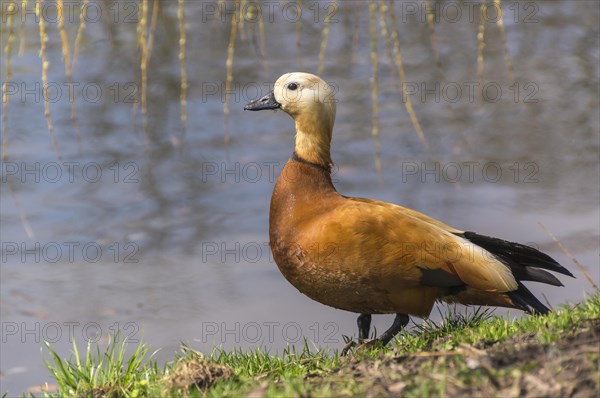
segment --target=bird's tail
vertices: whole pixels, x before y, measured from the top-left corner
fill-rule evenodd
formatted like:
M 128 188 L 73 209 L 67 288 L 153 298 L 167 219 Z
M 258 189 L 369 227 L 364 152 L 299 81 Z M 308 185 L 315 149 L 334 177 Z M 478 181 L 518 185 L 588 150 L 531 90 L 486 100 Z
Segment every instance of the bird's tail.
M 554 272 L 574 277 L 570 272 L 551 257 L 529 246 L 500 239 L 477 234 L 472 232 L 465 232 L 459 235 L 491 253 L 508 266 L 518 283 L 518 289 L 506 294 L 515 307 L 529 313 L 548 313 L 549 309 L 543 304 L 523 285 L 522 281 L 534 281 L 556 286 L 563 286 L 560 280 L 547 271 Z

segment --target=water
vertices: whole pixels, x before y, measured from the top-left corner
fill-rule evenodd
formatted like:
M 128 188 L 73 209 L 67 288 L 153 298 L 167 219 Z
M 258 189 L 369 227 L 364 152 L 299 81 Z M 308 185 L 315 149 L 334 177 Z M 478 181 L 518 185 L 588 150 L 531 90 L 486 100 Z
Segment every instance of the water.
M 136 24 L 127 18 L 137 2 L 107 4 L 104 21 L 88 22 L 74 73 L 76 103 L 81 132 L 81 152 L 72 126 L 57 25 L 48 22 L 49 81 L 62 97 L 49 105 L 63 159 L 52 150 L 40 95 L 39 33 L 31 15 L 26 18 L 24 55 L 13 57 L 13 92 L 8 109 L 10 157 L 2 166 L 1 390 L 14 395 L 51 379 L 43 365 L 42 340 L 50 340 L 62 356 L 68 356 L 72 334 L 82 347 L 85 337 L 104 341 L 114 330 L 158 348 L 161 362 L 172 358 L 182 340 L 205 352 L 215 346 L 252 348 L 261 344 L 273 351 L 306 338 L 319 346 L 342 347 L 342 334 L 355 334 L 355 315 L 319 305 L 297 292 L 279 273 L 268 251 L 268 205 L 275 178 L 293 148 L 293 123 L 283 112 L 243 113 L 243 104 L 267 92 L 264 84 L 291 70 L 317 71 L 323 15 L 329 3 L 305 6 L 298 48 L 296 25 L 282 15 L 283 3 L 273 9 L 273 23 L 266 22 L 266 58 L 258 57 L 251 24 L 237 37 L 229 124 L 230 144 L 224 144 L 222 101 L 230 23 L 213 16 L 205 3 L 186 3 L 188 95 L 188 129 L 182 134 L 179 101 L 180 73 L 176 3 L 162 3 L 148 74 L 148 124 L 145 132 L 139 107 L 129 102 L 140 89 L 139 54 L 135 40 Z M 543 292 L 552 305 L 579 301 L 593 288 L 537 223 L 541 223 L 562 241 L 598 283 L 599 196 L 598 143 L 598 4 L 592 1 L 505 3 L 506 38 L 519 86 L 509 81 L 498 28 L 492 23 L 485 24 L 484 81 L 477 85 L 477 20 L 469 22 L 467 4 L 438 2 L 437 43 L 445 80 L 439 80 L 419 2 L 398 3 L 396 10 L 401 48 L 413 105 L 432 150 L 425 150 L 410 121 L 381 37 L 379 41 L 381 176 L 376 172 L 371 123 L 372 112 L 369 23 L 367 3 L 349 2 L 337 9 L 328 42 L 323 77 L 336 85 L 339 103 L 332 153 L 336 166 L 334 180 L 339 191 L 346 195 L 371 197 L 415 208 L 457 227 L 535 245 L 568 267 L 578 279 L 562 278 L 565 288 L 530 286 L 540 298 Z M 377 316 L 374 323 L 380 333 L 391 323 L 391 316 Z M 72 51 L 78 18 L 66 24 Z M 20 215 L 24 216 L 34 236 L 28 236 Z M 485 83 L 488 97 L 497 102 L 480 100 Z M 452 6 L 464 12 L 457 20 Z

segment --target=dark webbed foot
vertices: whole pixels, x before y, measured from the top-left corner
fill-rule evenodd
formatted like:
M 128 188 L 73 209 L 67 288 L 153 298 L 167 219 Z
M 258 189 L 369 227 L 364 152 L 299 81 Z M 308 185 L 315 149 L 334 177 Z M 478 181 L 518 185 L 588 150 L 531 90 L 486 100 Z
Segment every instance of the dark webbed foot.
M 409 316 L 404 314 L 397 314 L 391 327 L 384 332 L 379 338 L 363 342 L 368 336 L 370 328 L 371 318 L 371 314 L 360 314 L 357 320 L 359 331 L 359 341 L 357 344 L 354 340 L 350 340 L 344 347 L 341 352 L 341 356 L 345 356 L 352 349 L 356 347 L 358 349 L 370 349 L 379 345 L 384 346 L 388 344 L 409 322 Z
M 410 319 L 408 315 L 404 314 L 397 314 L 391 327 L 387 330 L 378 338 L 383 344 L 383 345 L 387 345 L 408 323 Z
M 357 319 L 358 328 L 359 332 L 359 343 L 366 339 L 368 339 L 369 335 L 371 321 L 372 317 L 371 314 L 360 314 L 358 318 Z

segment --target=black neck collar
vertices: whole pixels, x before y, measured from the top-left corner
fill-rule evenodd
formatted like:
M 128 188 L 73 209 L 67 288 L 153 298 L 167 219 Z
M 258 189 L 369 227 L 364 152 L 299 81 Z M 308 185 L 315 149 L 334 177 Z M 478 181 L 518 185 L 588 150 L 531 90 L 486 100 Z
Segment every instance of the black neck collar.
M 301 157 L 294 151 L 291 158 L 296 161 L 310 166 L 316 168 L 329 174 L 331 173 L 331 167 L 309 161 Z

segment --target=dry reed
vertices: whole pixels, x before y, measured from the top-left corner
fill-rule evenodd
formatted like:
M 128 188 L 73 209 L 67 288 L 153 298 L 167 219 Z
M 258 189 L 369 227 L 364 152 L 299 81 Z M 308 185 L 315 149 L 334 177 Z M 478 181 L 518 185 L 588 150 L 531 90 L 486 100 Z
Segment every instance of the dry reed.
M 503 17 L 502 7 L 501 0 L 494 0 L 494 3 L 498 11 L 498 16 L 497 25 L 499 29 L 502 43 L 503 46 L 504 60 L 508 73 L 509 79 L 513 85 L 516 83 L 512 60 L 508 48 L 505 31 L 505 27 Z
M 177 15 L 179 22 L 179 50 L 180 72 L 181 79 L 180 88 L 180 103 L 181 111 L 180 115 L 182 127 L 182 137 L 185 133 L 187 128 L 187 89 L 188 85 L 187 80 L 186 51 L 186 33 L 184 9 L 185 7 L 185 0 L 178 0 L 178 10 Z
M 87 16 L 85 14 L 88 4 L 89 0 L 83 0 L 80 9 L 79 24 L 76 36 L 74 47 L 73 58 L 71 68 L 73 70 L 75 69 L 76 63 L 79 55 L 79 51 L 81 46 L 81 42 L 86 25 L 86 20 Z
M 391 30 L 394 58 L 401 84 L 405 84 L 407 81 L 401 55 L 399 37 L 396 20 L 394 9 L 394 1 L 390 0 L 390 17 L 392 29 Z M 406 95 L 405 94 L 404 103 L 412 124 L 420 140 L 427 149 L 430 149 L 429 144 L 421 127 L 413 108 L 410 96 Z
M 5 161 L 9 159 L 9 141 L 8 137 L 9 133 L 8 126 L 8 114 L 9 98 L 7 90 L 7 83 L 12 79 L 12 50 L 15 36 L 14 31 L 14 13 L 16 5 L 14 1 L 11 1 L 7 6 L 7 18 L 6 25 L 8 32 L 8 36 L 6 44 L 3 50 L 4 54 L 6 54 L 6 69 L 4 82 L 2 84 L 2 111 L 3 131 L 2 160 Z
M 223 106 L 224 120 L 224 140 L 225 144 L 229 144 L 230 140 L 228 126 L 228 118 L 230 111 L 230 99 L 231 85 L 233 81 L 233 62 L 235 51 L 235 44 L 239 18 L 242 17 L 240 7 L 240 16 L 235 15 L 232 17 L 230 31 L 227 55 L 226 66 L 225 98 Z
M 61 42 L 61 46 L 66 77 L 69 87 L 73 87 L 72 66 L 70 58 L 70 46 L 64 23 L 64 18 L 65 12 L 63 0 L 57 0 L 56 4 L 58 12 L 57 20 Z M 81 134 L 77 114 L 74 94 L 74 90 L 69 90 L 70 115 L 71 122 L 75 130 L 77 147 L 80 154 L 81 152 Z
M 381 35 L 384 39 L 386 47 L 386 53 L 390 63 L 390 75 L 393 81 L 397 70 L 393 67 L 393 54 L 392 43 L 390 37 L 387 20 L 386 16 L 388 15 L 387 6 L 384 2 L 379 2 L 379 24 L 381 31 Z
M 480 9 L 478 30 L 477 37 L 478 46 L 477 49 L 477 71 L 478 81 L 483 85 L 484 63 L 485 31 L 485 18 L 487 7 L 486 0 L 481 3 Z
M 324 19 L 324 24 L 323 28 L 319 54 L 319 58 L 318 75 L 320 76 L 323 74 L 324 70 L 325 56 L 328 40 L 329 35 L 331 27 L 331 17 L 329 12 Z M 328 6 L 329 7 L 337 8 L 337 0 L 333 0 Z
M 379 108 L 378 77 L 378 43 L 377 20 L 377 5 L 375 0 L 369 0 L 369 20 L 370 42 L 370 55 L 372 75 L 371 76 L 372 100 L 373 104 L 372 119 L 372 129 L 371 133 L 373 137 L 375 153 L 375 167 L 378 175 L 382 178 L 382 172 L 380 152 L 379 125 Z
M 556 243 L 564 254 L 569 257 L 582 273 L 589 282 L 594 288 L 594 289 L 599 290 L 599 288 L 596 284 L 584 265 L 581 264 L 570 252 L 541 222 L 539 222 L 540 227 L 544 230 L 547 235 Z
M 442 67 L 439 55 L 439 49 L 438 51 L 437 41 L 434 24 L 434 10 L 430 4 L 430 0 L 425 0 L 426 18 L 429 34 L 430 44 L 434 57 L 436 68 L 437 71 L 441 80 L 445 80 L 445 78 Z
M 48 84 L 48 74 L 49 62 L 47 59 L 46 45 L 48 38 L 46 31 L 45 18 L 41 11 L 42 9 L 43 0 L 36 0 L 36 14 L 39 20 L 38 24 L 40 40 L 40 56 L 42 59 L 42 79 L 44 90 L 43 89 L 44 105 L 44 114 L 54 150 L 56 153 L 59 160 L 63 160 L 58 142 L 56 138 L 53 124 L 51 116 L 47 90 Z
M 25 29 L 26 15 L 28 0 L 21 0 L 21 18 L 19 30 L 19 48 L 18 55 L 21 56 L 25 53 L 26 40 Z

